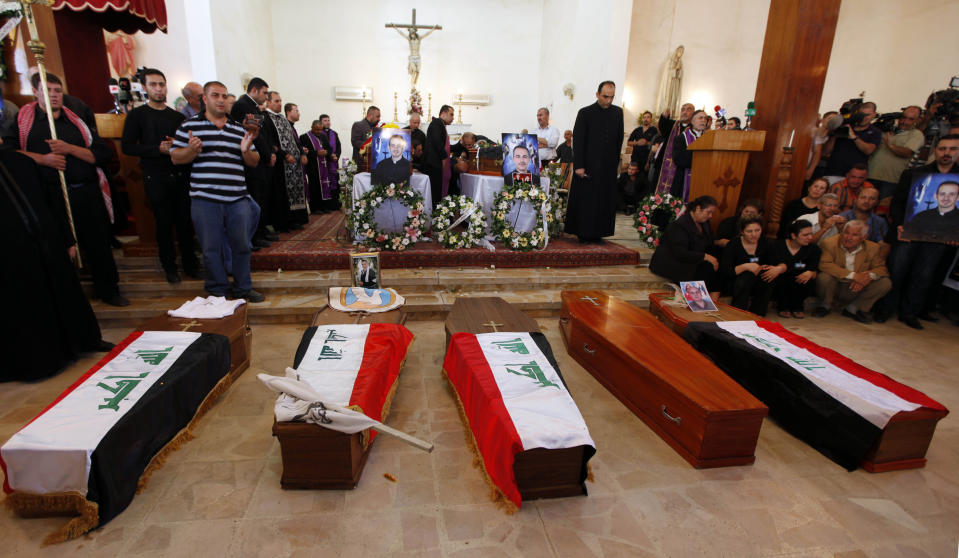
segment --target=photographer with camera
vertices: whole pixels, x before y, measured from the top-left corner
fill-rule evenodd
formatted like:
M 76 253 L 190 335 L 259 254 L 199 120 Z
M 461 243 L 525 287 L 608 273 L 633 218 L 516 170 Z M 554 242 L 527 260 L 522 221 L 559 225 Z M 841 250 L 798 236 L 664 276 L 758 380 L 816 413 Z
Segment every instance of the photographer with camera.
M 882 134 L 880 130 L 871 124 L 876 114 L 876 104 L 871 102 L 864 102 L 850 114 L 848 111 L 850 103 L 845 103 L 841 112 L 847 121 L 835 131 L 823 150 L 828 160 L 824 174 L 831 185 L 843 179 L 848 171 L 857 163 L 867 164 L 869 158 L 882 142 Z
M 924 140 L 924 134 L 916 128 L 917 123 L 921 114 L 921 108 L 917 106 L 910 106 L 905 108 L 899 116 L 895 126 L 892 130 L 883 133 L 881 143 L 869 159 L 868 170 L 869 179 L 879 191 L 880 199 L 891 197 L 894 193 L 900 177 L 915 152 L 922 147 Z

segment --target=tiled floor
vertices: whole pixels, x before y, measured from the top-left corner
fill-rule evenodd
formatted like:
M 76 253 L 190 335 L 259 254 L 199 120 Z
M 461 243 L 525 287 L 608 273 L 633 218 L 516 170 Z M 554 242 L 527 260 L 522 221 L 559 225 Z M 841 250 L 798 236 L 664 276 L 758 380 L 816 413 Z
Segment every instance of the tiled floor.
M 752 466 L 695 471 L 566 354 L 555 319 L 539 319 L 597 445 L 588 497 L 528 502 L 517 515 L 506 516 L 491 504 L 479 472 L 473 469 L 453 400 L 440 374 L 444 332 L 438 320 L 408 323 L 416 337 L 401 377 L 389 424 L 435 442 L 436 450 L 428 455 L 383 436 L 376 441 L 360 485 L 354 491 L 283 491 L 278 484 L 282 466 L 278 442 L 271 437 L 272 395 L 254 378 L 260 371 L 279 375 L 290 362 L 303 327 L 284 325 L 254 326 L 253 364 L 203 420 L 194 440 L 175 453 L 124 513 L 98 531 L 54 547 L 40 548 L 41 538 L 64 522 L 61 518 L 19 519 L 7 508 L 0 510 L 0 556 L 399 556 L 630 556 L 690 556 L 955 557 L 959 532 L 959 428 L 953 415 L 940 422 L 924 469 L 878 474 L 847 472 L 766 420 Z M 929 394 L 951 409 L 958 409 L 956 326 L 937 323 L 918 333 L 897 323 L 864 326 L 835 315 L 819 320 L 787 321 L 787 327 Z M 5 440 L 94 362 L 93 355 L 54 378 L 37 384 L 0 385 L 0 440 Z M 109 330 L 106 337 L 119 340 L 126 330 Z M 396 476 L 396 484 L 384 478 L 384 472 Z

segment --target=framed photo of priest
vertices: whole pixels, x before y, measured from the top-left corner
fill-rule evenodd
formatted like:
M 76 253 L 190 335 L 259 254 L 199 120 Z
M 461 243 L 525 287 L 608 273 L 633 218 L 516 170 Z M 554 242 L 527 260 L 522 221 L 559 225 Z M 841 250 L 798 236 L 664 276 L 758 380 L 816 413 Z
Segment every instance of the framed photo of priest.
M 357 253 L 351 254 L 351 266 L 352 286 L 370 289 L 380 289 L 379 266 L 378 253 L 369 252 L 367 253 Z
M 680 287 L 683 293 L 684 300 L 691 311 L 696 312 L 702 312 L 717 311 L 717 308 L 711 298 L 704 281 L 696 281 L 692 282 L 681 282 Z
M 373 131 L 371 145 L 371 181 L 372 185 L 393 184 L 400 184 L 408 182 L 412 173 L 411 154 L 412 141 L 410 131 L 396 128 L 377 128 Z
M 503 166 L 502 171 L 505 184 L 512 184 L 516 182 L 524 182 L 539 185 L 540 164 L 538 152 L 538 140 L 536 134 L 504 133 L 502 137 L 503 155 Z
M 956 202 L 959 197 L 959 174 L 948 173 L 918 174 L 909 190 L 909 198 L 907 202 L 902 237 L 907 240 L 919 240 L 927 242 L 959 242 L 959 211 L 956 207 Z

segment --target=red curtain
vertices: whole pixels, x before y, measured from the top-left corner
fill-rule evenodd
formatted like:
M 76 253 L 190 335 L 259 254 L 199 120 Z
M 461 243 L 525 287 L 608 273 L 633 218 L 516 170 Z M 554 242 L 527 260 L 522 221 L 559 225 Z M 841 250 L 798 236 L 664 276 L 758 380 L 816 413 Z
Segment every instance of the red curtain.
M 75 12 L 94 11 L 100 16 L 96 19 L 103 29 L 110 31 L 122 31 L 128 34 L 132 34 L 139 30 L 149 34 L 158 29 L 166 33 L 167 19 L 164 0 L 55 0 L 51 8 L 56 11 L 68 8 Z

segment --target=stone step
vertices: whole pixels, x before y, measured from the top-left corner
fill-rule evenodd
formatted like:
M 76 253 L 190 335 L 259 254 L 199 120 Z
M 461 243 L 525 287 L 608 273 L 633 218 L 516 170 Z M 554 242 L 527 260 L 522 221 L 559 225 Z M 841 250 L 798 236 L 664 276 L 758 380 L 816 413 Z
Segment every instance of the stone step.
M 585 268 L 450 268 L 390 269 L 382 270 L 382 284 L 393 288 L 402 293 L 417 293 L 481 291 L 528 291 L 552 288 L 578 289 L 587 288 L 611 289 L 616 288 L 650 289 L 662 283 L 662 279 L 640 266 L 609 266 Z M 252 272 L 253 287 L 264 294 L 309 295 L 326 292 L 330 287 L 349 285 L 350 277 L 347 270 L 318 271 Z M 161 272 L 154 270 L 121 271 L 120 291 L 129 298 L 188 297 L 203 295 L 203 280 L 185 278 L 180 284 L 168 284 Z M 82 282 L 88 297 L 93 295 L 92 283 L 87 279 Z
M 403 294 L 406 299 L 405 309 L 410 320 L 444 320 L 456 298 L 462 296 L 498 296 L 534 317 L 557 317 L 561 306 L 561 288 L 532 291 L 475 291 L 455 293 L 444 292 Z M 307 325 L 318 308 L 326 303 L 326 294 L 298 295 L 279 294 L 268 297 L 265 302 L 249 305 L 248 314 L 250 322 L 256 324 L 283 323 Z M 145 320 L 182 304 L 184 297 L 153 297 L 133 299 L 130 306 L 122 308 L 113 307 L 98 301 L 92 302 L 101 327 L 136 327 Z M 644 308 L 648 306 L 648 293 L 662 290 L 654 287 L 650 289 L 628 288 L 606 290 L 612 295 Z

